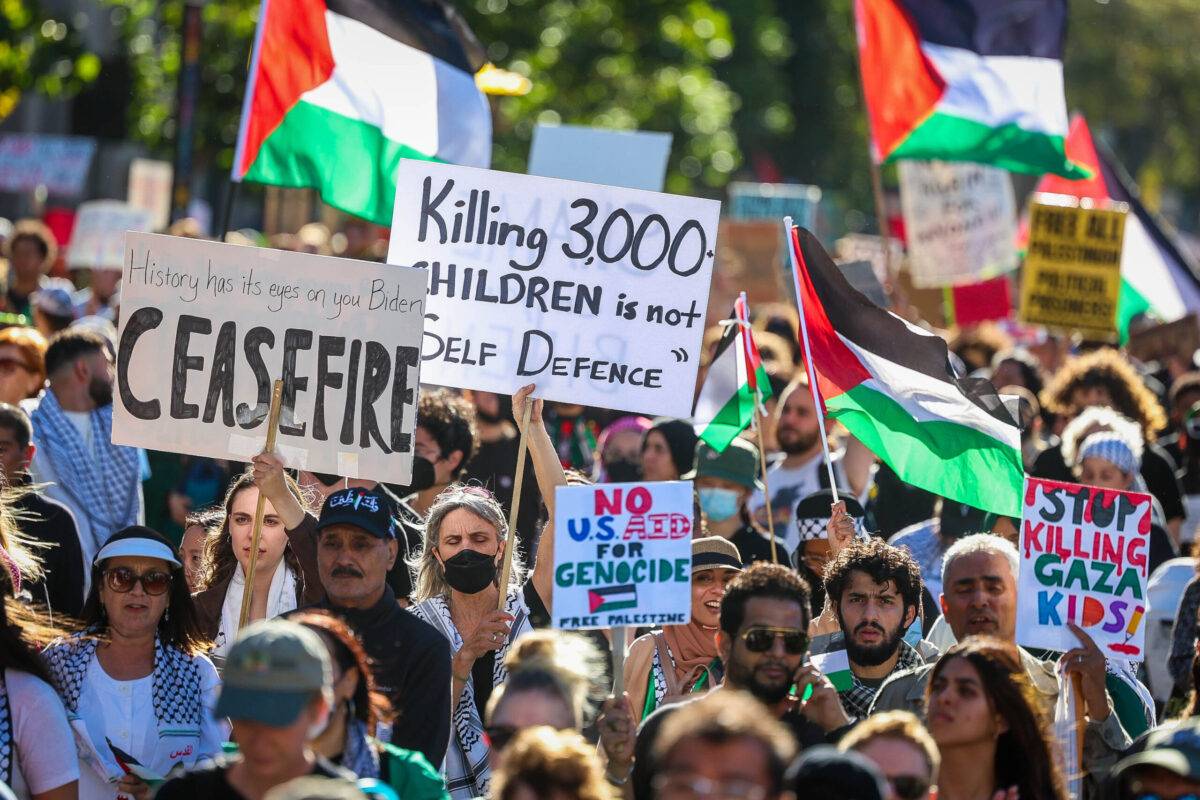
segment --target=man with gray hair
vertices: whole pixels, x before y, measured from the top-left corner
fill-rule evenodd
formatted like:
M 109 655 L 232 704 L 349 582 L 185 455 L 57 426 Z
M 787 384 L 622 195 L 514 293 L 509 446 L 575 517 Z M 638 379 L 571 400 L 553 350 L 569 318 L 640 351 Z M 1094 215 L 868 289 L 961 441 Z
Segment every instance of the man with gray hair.
M 972 534 L 961 539 L 946 551 L 943 562 L 943 591 L 940 602 L 945 619 L 959 642 L 972 635 L 987 635 L 1015 643 L 1019 555 L 1013 543 L 992 534 Z M 1081 628 L 1067 623 L 1082 645 L 1062 655 L 1064 673 L 1079 676 L 1084 710 L 1088 721 L 1085 734 L 1083 768 L 1094 775 L 1106 773 L 1131 741 L 1115 713 L 1106 688 L 1106 662 L 1102 652 Z M 880 689 L 870 712 L 907 710 L 923 715 L 926 691 L 933 664 L 893 675 Z M 1042 661 L 1018 646 L 1023 667 L 1046 712 L 1052 718 L 1059 687 L 1054 661 Z

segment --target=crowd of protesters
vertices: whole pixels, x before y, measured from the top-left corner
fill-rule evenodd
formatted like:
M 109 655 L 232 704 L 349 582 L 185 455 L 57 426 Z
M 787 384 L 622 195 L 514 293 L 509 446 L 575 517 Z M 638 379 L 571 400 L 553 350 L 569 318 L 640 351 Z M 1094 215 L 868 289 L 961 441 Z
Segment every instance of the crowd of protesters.
M 1200 793 L 1199 581 L 1190 561 L 1200 514 L 1200 365 L 1177 357 L 1145 364 L 1112 347 L 1089 347 L 1052 336 L 1022 341 L 995 325 L 947 334 L 958 373 L 988 379 L 1016 404 L 1029 475 L 1151 494 L 1150 571 L 1154 620 L 1145 667 L 1108 660 L 1084 630 L 1071 625 L 1078 645 L 1062 654 L 1020 647 L 1015 622 L 1031 601 L 1018 596 L 1018 523 L 909 486 L 831 419 L 825 441 L 797 346 L 795 310 L 763 306 L 751 319 L 773 388 L 768 417 L 720 452 L 698 439 L 690 420 L 656 419 L 536 399 L 532 384 L 512 395 L 424 388 L 418 402 L 413 479 L 407 486 L 289 469 L 271 452 L 241 464 L 129 448 L 111 443 L 115 324 L 119 322 L 119 269 L 50 278 L 59 250 L 45 226 L 25 221 L 10 228 L 0 367 L 0 789 L 37 800 L 312 797 L 644 799 L 718 797 L 883 800 L 1064 800 L 1069 796 L 1177 800 Z M 594 481 L 683 480 L 696 488 L 689 621 L 637 632 L 614 662 L 611 631 L 567 633 L 550 629 L 556 487 Z M 376 230 L 355 222 L 335 237 L 315 224 L 269 245 L 376 259 L 383 252 Z M 531 455 L 514 530 L 508 527 L 520 437 Z M 847 670 L 836 683 L 817 665 L 843 651 Z M 1061 698 L 1070 690 L 1080 718 L 1063 719 Z M 257 553 L 251 553 L 255 511 L 264 508 Z M 764 476 L 756 436 L 768 454 Z

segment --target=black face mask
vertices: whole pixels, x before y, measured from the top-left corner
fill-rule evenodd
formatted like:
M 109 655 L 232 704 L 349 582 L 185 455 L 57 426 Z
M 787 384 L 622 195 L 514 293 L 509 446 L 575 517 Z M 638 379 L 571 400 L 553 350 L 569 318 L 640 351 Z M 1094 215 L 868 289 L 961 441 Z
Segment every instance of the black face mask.
M 618 459 L 605 464 L 606 479 L 611 482 L 635 482 L 642 479 L 642 468 L 640 462 L 626 459 Z
M 454 589 L 464 594 L 476 594 L 495 582 L 497 569 L 494 560 L 494 555 L 489 556 L 470 549 L 464 549 L 442 563 L 447 583 Z

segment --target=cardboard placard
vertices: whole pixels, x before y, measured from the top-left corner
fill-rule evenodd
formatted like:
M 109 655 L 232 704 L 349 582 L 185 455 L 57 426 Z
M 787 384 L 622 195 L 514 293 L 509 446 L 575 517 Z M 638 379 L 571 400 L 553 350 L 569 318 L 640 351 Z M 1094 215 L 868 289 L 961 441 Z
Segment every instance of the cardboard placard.
M 67 253 L 67 266 L 72 269 L 84 268 L 110 270 L 120 270 L 125 259 L 125 235 L 127 231 L 142 232 L 151 230 L 152 221 L 150 211 L 117 200 L 98 200 L 84 203 L 79 206 Z
M 403 483 L 410 481 L 427 273 L 375 263 L 133 232 L 126 239 L 112 441 L 121 444 L 223 459 L 247 460 L 262 450 L 273 380 L 284 381 L 277 450 L 288 466 L 347 477 Z
M 764 220 L 772 222 L 782 231 L 782 221 L 785 216 L 792 216 L 794 224 L 811 230 L 815 228 L 818 207 L 822 196 L 820 188 L 813 185 L 739 182 L 732 182 L 728 187 L 729 202 L 728 217 L 737 220 Z
M 932 288 L 976 283 L 1010 271 L 1017 266 L 1017 252 L 1014 244 L 1017 232 L 1016 204 L 1011 178 L 1006 170 L 980 164 L 903 160 L 897 163 L 901 199 L 909 259 L 907 265 L 915 288 Z
M 785 301 L 790 303 L 791 291 L 780 268 L 781 258 L 788 257 L 781 250 L 783 244 L 781 223 L 762 220 L 741 221 L 724 218 L 720 221 L 716 260 L 708 306 L 708 320 L 724 319 L 740 293 L 744 290 L 752 307 L 765 303 Z
M 1079 331 L 1090 338 L 1103 339 L 1115 337 L 1117 308 L 1121 279 L 1121 259 L 1126 211 L 1122 209 L 1102 209 L 1055 205 L 1036 201 L 1030 204 L 1030 236 L 1022 275 L 1019 314 L 1020 321 L 1056 328 Z
M 538 124 L 534 127 L 527 172 L 531 175 L 595 183 L 651 191 L 662 191 L 672 140 L 671 133 L 610 130 L 574 125 L 548 125 Z
M 66 198 L 79 196 L 82 192 L 96 149 L 96 140 L 91 138 L 40 134 L 6 133 L 0 135 L 0 191 L 21 192 L 32 191 L 43 185 L 49 194 Z
M 691 481 L 558 486 L 555 497 L 555 555 L 552 628 L 572 629 L 685 624 L 691 619 L 691 553 L 693 498 Z
M 1080 645 L 1066 623 L 1071 622 L 1084 629 L 1107 658 L 1136 662 L 1144 658 L 1146 593 L 1152 500 L 1149 494 L 1104 489 L 1027 477 L 1019 542 L 1021 561 L 1018 585 L 1019 605 L 1023 612 L 1017 615 L 1016 642 L 1023 646 L 1064 652 Z
M 429 287 L 422 376 L 427 383 L 510 394 L 523 384 L 536 383 L 539 398 L 658 415 L 689 416 L 714 260 L 720 203 L 714 201 L 404 159 L 400 167 L 388 262 L 429 270 Z
M 151 225 L 154 230 L 165 230 L 170 223 L 171 195 L 173 176 L 173 167 L 170 162 L 135 157 L 130 164 L 127 197 L 129 203 L 132 207 L 145 210 L 150 213 Z

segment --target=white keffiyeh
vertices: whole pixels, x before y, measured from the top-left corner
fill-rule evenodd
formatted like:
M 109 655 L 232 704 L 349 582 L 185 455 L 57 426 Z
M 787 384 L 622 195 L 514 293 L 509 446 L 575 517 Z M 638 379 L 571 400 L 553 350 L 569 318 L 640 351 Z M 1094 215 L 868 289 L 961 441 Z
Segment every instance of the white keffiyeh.
M 489 795 L 490 778 L 489 749 L 483 734 L 483 724 L 476 705 L 472 676 L 467 683 L 452 712 L 453 735 L 443 768 L 448 792 L 453 800 L 464 800 Z M 508 638 L 496 653 L 493 670 L 493 687 L 501 685 L 508 677 L 504 662 L 513 643 L 532 630 L 527 607 L 520 589 L 510 590 L 504 610 L 514 617 Z M 450 642 L 452 656 L 463 647 L 463 639 L 453 622 L 447 600 L 442 597 L 434 597 L 417 604 L 410 609 L 416 615 L 439 630 Z
M 222 607 L 220 627 L 214 641 L 212 654 L 221 657 L 226 656 L 238 629 L 245 582 L 242 566 L 238 564 L 228 587 Z M 295 575 L 285 562 L 281 561 L 272 578 L 269 591 L 266 618 L 271 619 L 282 615 L 297 608 L 297 585 Z

